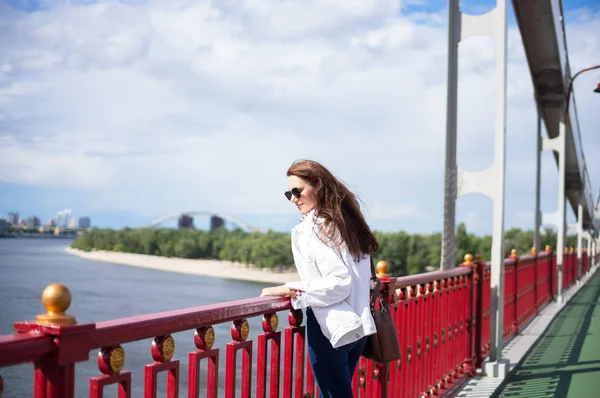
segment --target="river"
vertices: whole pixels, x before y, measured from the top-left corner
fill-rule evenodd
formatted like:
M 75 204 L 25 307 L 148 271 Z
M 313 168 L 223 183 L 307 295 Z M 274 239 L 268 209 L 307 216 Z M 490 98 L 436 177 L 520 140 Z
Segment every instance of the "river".
M 12 334 L 12 323 L 16 320 L 33 320 L 37 314 L 46 312 L 41 303 L 41 293 L 46 286 L 55 282 L 63 283 L 71 290 L 72 302 L 67 313 L 76 317 L 78 323 L 91 323 L 104 320 L 210 304 L 258 296 L 265 284 L 165 272 L 87 260 L 65 253 L 64 249 L 72 241 L 61 239 L 0 239 L 0 334 Z M 125 369 L 132 372 L 132 397 L 143 397 L 143 366 L 153 362 L 150 351 L 151 339 L 122 345 L 126 354 Z M 4 382 L 4 398 L 21 398 L 33 396 L 33 366 L 28 364 L 0 369 Z M 176 345 L 175 358 L 180 359 L 180 396 L 187 396 L 187 353 L 195 349 L 192 330 L 174 334 Z M 96 363 L 97 350 L 90 353 L 88 362 L 76 364 L 75 397 L 89 397 L 89 377 L 100 375 Z M 215 326 L 216 339 L 215 347 L 220 349 L 220 396 L 223 395 L 225 344 L 231 341 L 229 323 Z M 249 319 L 251 327 L 250 338 L 255 338 L 260 328 L 261 317 Z M 159 386 L 159 396 L 165 396 L 166 377 L 162 376 Z M 116 386 L 105 388 L 105 396 L 116 396 Z M 280 313 L 280 330 L 287 325 L 287 315 Z M 255 372 L 251 384 L 255 385 Z

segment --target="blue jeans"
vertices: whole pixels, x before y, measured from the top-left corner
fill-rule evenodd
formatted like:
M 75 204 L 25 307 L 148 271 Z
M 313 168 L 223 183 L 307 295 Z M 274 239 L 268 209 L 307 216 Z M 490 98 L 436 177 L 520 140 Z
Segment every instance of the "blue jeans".
M 349 398 L 353 397 L 352 386 L 352 378 L 358 362 L 361 356 L 367 340 L 366 336 L 357 341 L 338 348 L 333 348 L 330 342 L 323 334 L 310 306 L 306 311 L 307 317 L 307 338 L 309 358 L 317 384 L 319 388 L 321 398 Z

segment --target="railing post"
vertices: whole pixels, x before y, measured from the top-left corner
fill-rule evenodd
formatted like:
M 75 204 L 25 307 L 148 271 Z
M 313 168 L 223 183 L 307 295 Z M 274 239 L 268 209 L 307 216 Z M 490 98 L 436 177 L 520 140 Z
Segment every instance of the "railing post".
M 577 249 L 573 247 L 571 247 L 570 251 L 572 259 L 572 263 L 571 261 L 572 267 L 571 271 L 572 273 L 570 286 L 576 283 L 578 279 L 578 271 L 579 263 L 577 253 Z
M 74 398 L 74 364 L 59 366 L 56 361 L 48 358 L 35 363 L 35 379 L 36 383 L 34 391 L 35 397 L 54 398 Z
M 555 299 L 556 290 L 555 290 L 557 285 L 556 280 L 555 271 L 556 273 L 556 268 L 554 265 L 554 257 L 551 246 L 546 245 L 545 250 L 548 254 L 549 278 L 549 284 L 550 296 L 552 300 Z
M 539 307 L 538 286 L 538 264 L 539 266 L 537 252 L 536 246 L 531 249 L 531 254 L 534 258 L 534 303 L 535 307 L 536 315 L 539 314 Z
M 472 272 L 468 276 L 468 286 L 470 289 L 470 298 L 468 311 L 469 311 L 467 330 L 468 336 L 468 354 L 464 362 L 464 371 L 474 377 L 479 355 L 478 353 L 481 339 L 480 332 L 480 326 L 478 322 L 478 294 L 479 276 L 477 270 L 478 264 L 472 262 L 472 255 L 467 253 L 464 257 L 464 263 L 460 265 L 463 267 L 470 268 Z
M 483 345 L 483 296 L 484 278 L 485 264 L 480 253 L 476 253 L 475 258 L 475 262 L 476 266 L 475 271 L 478 276 L 478 282 L 475 287 L 476 292 L 475 296 L 475 309 L 474 309 L 476 317 L 475 326 L 475 341 L 474 341 L 476 353 L 475 369 L 479 369 L 482 365 L 483 353 L 484 348 Z
M 519 333 L 519 329 L 518 327 L 519 321 L 518 317 L 519 317 L 519 260 L 516 249 L 512 249 L 511 254 L 509 258 L 515 260 L 514 271 L 514 290 L 513 307 L 513 322 L 511 326 L 512 331 L 515 335 Z
M 583 207 L 581 203 L 578 204 L 577 233 L 577 268 L 576 281 L 579 282 L 582 276 L 582 250 L 583 228 Z
M 284 331 L 284 372 L 282 393 L 282 397 L 289 398 L 303 395 L 304 379 L 303 374 L 304 370 L 305 348 L 305 338 L 306 326 L 302 326 L 303 315 L 303 311 L 291 309 L 288 315 L 288 320 L 289 326 Z M 315 386 L 313 373 L 311 368 L 307 375 L 307 385 L 311 392 Z M 295 364 L 295 375 L 293 373 L 294 362 Z M 291 388 L 295 384 L 295 391 Z M 307 366 L 310 368 L 310 362 Z
M 387 398 L 390 394 L 389 388 L 390 380 L 390 364 L 380 364 L 372 363 L 373 369 L 372 373 L 374 378 L 378 381 L 376 382 L 377 386 L 374 398 Z M 385 261 L 379 261 L 376 266 L 377 278 L 381 280 L 383 300 L 390 306 L 392 304 L 393 296 L 390 296 L 390 276 L 388 273 L 388 263 Z
M 571 257 L 569 253 L 569 248 L 565 247 L 563 256 L 563 260 L 562 265 L 563 263 L 562 272 L 562 285 L 563 293 L 570 284 L 571 259 Z
M 42 302 L 48 313 L 38 315 L 35 322 L 14 322 L 14 329 L 21 333 L 45 334 L 53 337 L 56 345 L 56 350 L 54 355 L 42 359 L 34 363 L 34 398 L 75 398 L 74 384 L 75 380 L 74 371 L 74 363 L 88 360 L 91 342 L 86 338 L 86 334 L 95 329 L 95 324 L 77 325 L 75 318 L 65 313 L 71 303 L 71 293 L 63 284 L 50 284 L 44 291 L 42 295 Z
M 565 290 L 572 285 L 576 277 L 577 259 L 574 247 L 570 247 L 569 249 L 568 247 L 568 253 L 567 255 L 569 259 L 568 261 L 569 267 L 569 276 L 567 280 L 567 284 L 565 289 L 563 291 Z
M 586 232 L 585 236 L 586 240 L 586 246 L 583 251 L 584 262 L 585 266 L 584 275 L 588 273 L 591 268 L 590 260 L 591 250 L 591 236 L 589 232 Z

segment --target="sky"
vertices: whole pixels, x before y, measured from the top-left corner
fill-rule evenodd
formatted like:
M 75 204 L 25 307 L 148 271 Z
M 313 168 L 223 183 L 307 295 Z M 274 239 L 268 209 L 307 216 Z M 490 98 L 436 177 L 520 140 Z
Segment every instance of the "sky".
M 447 2 L 438 0 L 314 0 L 114 1 L 0 0 L 0 217 L 11 211 L 47 219 L 66 207 L 76 216 L 90 215 L 95 226 L 116 228 L 141 226 L 164 215 L 184 211 L 208 211 L 232 215 L 256 227 L 287 231 L 294 226 L 300 215 L 282 194 L 287 188 L 286 170 L 295 159 L 313 159 L 323 163 L 361 198 L 368 221 L 375 230 L 430 233 L 442 230 L 446 108 Z M 536 115 L 530 74 L 511 8 L 509 21 L 506 162 L 506 228 L 532 229 L 535 200 Z M 482 170 L 492 164 L 495 91 L 495 63 L 490 38 L 472 37 L 460 43 L 459 68 L 458 165 L 464 169 Z M 596 0 L 563 1 L 571 70 L 600 64 L 600 5 Z M 600 183 L 600 97 L 591 91 L 600 81 L 600 71 L 584 74 L 574 83 L 583 143 L 594 195 Z M 470 233 L 490 234 L 492 226 L 492 201 L 480 195 L 468 195 L 457 200 L 457 222 L 465 222 Z M 550 152 L 542 154 L 542 211 L 555 211 L 557 204 L 557 166 Z M 485 13 L 496 2 L 468 0 L 460 8 L 471 13 Z M 207 217 L 195 224 L 208 227 Z

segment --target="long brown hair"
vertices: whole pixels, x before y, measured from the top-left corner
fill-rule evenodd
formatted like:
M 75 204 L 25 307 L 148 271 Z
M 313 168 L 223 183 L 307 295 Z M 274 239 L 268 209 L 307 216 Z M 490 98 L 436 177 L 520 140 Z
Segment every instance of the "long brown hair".
M 356 196 L 324 166 L 314 160 L 296 160 L 288 169 L 287 176 L 295 176 L 307 182 L 313 188 L 317 204 L 316 209 L 316 215 L 324 219 L 325 240 L 339 246 L 343 241 L 347 246 L 349 251 L 355 259 L 364 254 L 371 254 L 379 250 L 379 245 L 374 235 L 366 222 L 362 213 Z

